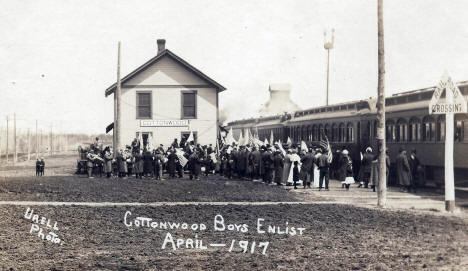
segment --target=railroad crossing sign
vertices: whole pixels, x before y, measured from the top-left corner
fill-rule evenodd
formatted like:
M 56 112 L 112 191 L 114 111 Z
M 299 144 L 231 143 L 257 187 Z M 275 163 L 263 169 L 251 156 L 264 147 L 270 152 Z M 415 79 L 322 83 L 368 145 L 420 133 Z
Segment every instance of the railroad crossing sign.
M 467 103 L 464 98 L 458 87 L 454 84 L 452 80 L 448 75 L 444 75 L 442 79 L 436 87 L 435 91 L 429 104 L 429 113 L 432 114 L 462 113 L 467 113 Z M 446 96 L 444 100 L 441 97 L 444 91 L 446 89 Z
M 467 104 L 463 96 L 457 86 L 453 82 L 451 78 L 445 73 L 435 90 L 432 98 L 429 104 L 429 114 L 445 114 L 446 123 L 445 128 L 446 130 L 445 135 L 445 207 L 446 211 L 454 212 L 455 208 L 455 199 L 454 176 L 453 150 L 454 146 L 454 113 L 467 113 Z M 445 89 L 445 100 L 441 99 L 442 94 Z

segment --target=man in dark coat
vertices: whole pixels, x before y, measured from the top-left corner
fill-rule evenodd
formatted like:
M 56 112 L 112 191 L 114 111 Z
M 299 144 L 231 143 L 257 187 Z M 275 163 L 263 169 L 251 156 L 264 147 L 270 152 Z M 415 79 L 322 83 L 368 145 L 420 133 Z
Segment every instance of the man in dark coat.
M 234 146 L 230 156 L 231 156 L 232 163 L 231 167 L 232 173 L 233 175 L 237 175 L 239 174 L 238 165 L 238 156 L 239 152 L 237 146 Z
M 369 183 L 371 175 L 372 169 L 372 162 L 374 159 L 374 155 L 372 154 L 372 150 L 369 146 L 366 150 L 361 163 L 362 177 L 363 178 L 362 181 L 364 182 L 365 188 L 368 188 Z M 360 187 L 363 185 L 361 184 L 358 186 Z
M 169 178 L 175 178 L 176 164 L 176 163 L 178 160 L 178 158 L 173 149 L 171 148 L 168 152 L 167 170 L 169 174 Z
M 133 155 L 134 159 L 134 169 L 135 177 L 138 178 L 142 179 L 144 165 L 143 156 L 140 150 L 139 152 L 135 152 Z
M 253 179 L 258 180 L 260 176 L 260 169 L 262 161 L 261 154 L 259 150 L 254 145 L 253 150 L 251 153 L 251 159 L 253 168 L 253 172 L 252 175 Z
M 153 168 L 153 157 L 150 151 L 146 150 L 143 154 L 143 166 L 144 176 L 147 177 L 152 177 L 153 173 L 154 175 Z
M 401 148 L 400 147 L 399 154 L 396 160 L 396 164 L 397 174 L 398 180 L 402 191 L 406 188 L 408 192 L 409 192 L 411 184 L 411 169 L 407 158 L 406 151 L 405 149 Z
M 319 192 L 323 187 L 323 182 L 325 179 L 325 189 L 328 190 L 329 190 L 328 186 L 329 182 L 329 168 L 330 166 L 328 153 L 324 153 L 319 157 L 318 166 L 320 172 L 319 183 Z
M 200 151 L 197 149 L 191 154 L 189 158 L 191 166 L 190 175 L 190 180 L 194 179 L 196 180 L 200 180 L 199 175 L 200 177 L 201 171 L 201 164 Z
M 134 139 L 131 144 L 132 153 L 136 153 L 139 152 L 141 147 L 140 142 L 137 138 L 134 138 Z
M 273 161 L 274 163 L 274 158 L 273 154 L 270 149 L 270 146 L 268 145 L 267 144 L 265 152 L 262 155 L 262 160 L 264 168 L 264 179 L 263 177 L 264 182 L 268 184 L 272 182 L 273 174 L 273 170 L 274 166 Z
M 417 186 L 423 185 L 422 184 L 424 180 L 423 179 L 422 168 L 419 160 L 416 154 L 416 149 L 413 149 L 410 154 L 408 158 L 408 163 L 409 161 L 410 168 L 412 175 L 412 187 L 415 193 Z
M 156 180 L 163 180 L 162 176 L 163 170 L 163 164 L 164 158 L 159 149 L 158 149 L 154 151 L 153 166 L 154 164 L 153 170 L 154 168 L 154 175 Z
M 104 151 L 104 170 L 107 176 L 107 178 L 110 178 L 112 174 L 113 169 L 112 166 L 112 161 L 113 159 L 111 151 L 109 146 L 107 146 Z
M 127 165 L 126 160 L 124 156 L 123 151 L 120 149 L 118 152 L 116 159 L 117 160 L 119 176 L 121 178 L 126 178 L 127 172 Z
M 171 145 L 171 147 L 175 148 L 179 148 L 179 146 L 177 138 L 176 137 Z
M 313 167 L 315 160 L 315 154 L 313 148 L 309 148 L 309 152 L 306 153 L 301 159 L 302 166 L 301 167 L 300 175 L 300 179 L 303 180 L 303 184 L 304 190 L 306 187 L 311 188 L 311 181 L 313 181 L 314 175 L 314 171 L 313 173 L 314 167 Z
M 284 158 L 282 154 L 279 150 L 277 150 L 274 155 L 274 163 L 273 161 L 274 167 L 274 175 L 275 181 L 278 186 L 281 186 L 284 163 Z
M 237 166 L 239 177 L 241 178 L 245 177 L 246 167 L 247 166 L 246 163 L 247 159 L 246 158 L 246 151 L 245 146 L 241 146 L 240 149 L 240 150 L 237 155 Z

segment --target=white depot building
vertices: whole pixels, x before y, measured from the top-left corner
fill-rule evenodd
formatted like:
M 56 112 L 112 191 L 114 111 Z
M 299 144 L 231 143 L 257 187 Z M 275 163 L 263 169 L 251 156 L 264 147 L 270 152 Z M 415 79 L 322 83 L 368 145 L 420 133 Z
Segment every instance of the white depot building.
M 180 143 L 181 137 L 188 137 L 192 130 L 197 143 L 203 144 L 211 144 L 215 145 L 218 133 L 218 116 L 219 92 L 224 91 L 224 87 L 188 63 L 165 47 L 165 40 L 159 39 L 157 43 L 158 47 L 157 55 L 121 79 L 121 117 L 120 140 L 121 146 L 130 145 L 133 139 L 142 136 L 143 144 L 147 144 L 148 138 L 153 138 L 153 145 L 158 144 L 170 145 L 176 137 Z M 114 84 L 105 90 L 106 97 L 114 93 L 118 85 Z M 113 123 L 107 129 L 113 129 Z

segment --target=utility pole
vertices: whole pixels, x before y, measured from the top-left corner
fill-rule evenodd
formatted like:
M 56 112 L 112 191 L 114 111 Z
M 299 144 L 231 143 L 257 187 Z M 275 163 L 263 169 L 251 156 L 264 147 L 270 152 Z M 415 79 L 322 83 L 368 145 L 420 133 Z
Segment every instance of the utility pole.
M 1 166 L 1 162 L 2 158 L 1 160 L 2 156 L 1 157 L 2 154 L 2 148 L 1 150 L 2 145 L 2 141 L 1 140 L 2 136 L 1 135 L 2 130 L 0 127 L 0 164 Z
M 379 184 L 377 188 L 378 206 L 384 208 L 386 207 L 386 192 L 387 188 L 386 171 L 387 171 L 386 164 L 386 150 L 385 127 L 385 69 L 384 46 L 383 10 L 383 0 L 378 0 L 378 92 L 377 109 L 378 131 L 377 139 L 379 155 Z
M 29 162 L 30 158 L 30 148 L 31 150 L 30 146 L 31 148 L 30 144 L 31 146 L 30 141 L 30 129 L 28 128 L 27 136 L 28 144 L 27 142 L 28 146 L 28 154 L 27 159 Z
M 52 123 L 50 126 L 50 148 L 49 153 L 51 157 L 53 153 L 53 138 Z
M 42 150 L 43 142 L 43 138 L 42 134 L 43 136 L 42 127 L 40 130 L 40 136 L 39 151 L 41 158 L 42 156 Z
M 36 124 L 35 131 L 35 144 L 36 160 L 37 160 L 39 156 L 38 155 L 39 148 L 38 139 L 38 123 L 37 118 L 35 124 Z
M 121 43 L 119 40 L 118 44 L 118 48 L 117 71 L 117 80 L 116 89 L 114 95 L 114 114 L 115 112 L 114 119 L 114 140 L 113 145 L 114 157 L 116 157 L 117 153 L 120 148 L 120 140 L 121 134 L 120 136 L 121 120 L 121 92 L 120 69 L 120 57 L 121 59 L 120 53 Z
M 14 113 L 14 163 L 18 162 L 17 161 L 17 145 L 16 128 L 16 113 Z
M 326 51 L 327 49 L 327 72 L 326 91 L 326 104 L 328 107 L 329 103 L 329 75 L 330 57 L 330 50 L 333 49 L 334 45 L 334 29 L 332 29 L 331 32 L 332 34 L 331 41 L 326 42 L 326 32 L 324 32 L 324 47 Z
M 10 117 L 6 116 L 6 163 L 8 163 L 9 157 L 9 134 L 8 136 L 9 130 L 9 118 Z

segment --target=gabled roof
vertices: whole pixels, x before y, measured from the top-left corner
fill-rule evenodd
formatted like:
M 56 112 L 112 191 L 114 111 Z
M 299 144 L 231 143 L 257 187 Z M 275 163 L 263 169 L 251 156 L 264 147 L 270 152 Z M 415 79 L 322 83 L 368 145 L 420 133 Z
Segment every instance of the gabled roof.
M 166 56 L 170 57 L 177 62 L 191 71 L 202 79 L 209 83 L 211 85 L 218 89 L 219 92 L 226 90 L 226 88 L 209 77 L 169 50 L 165 48 L 162 52 L 151 59 L 138 68 L 121 79 L 121 84 L 123 84 L 127 81 L 134 77 L 148 67 L 157 62 L 161 59 Z M 105 94 L 106 97 L 114 92 L 116 88 L 117 84 L 116 82 L 106 89 Z

